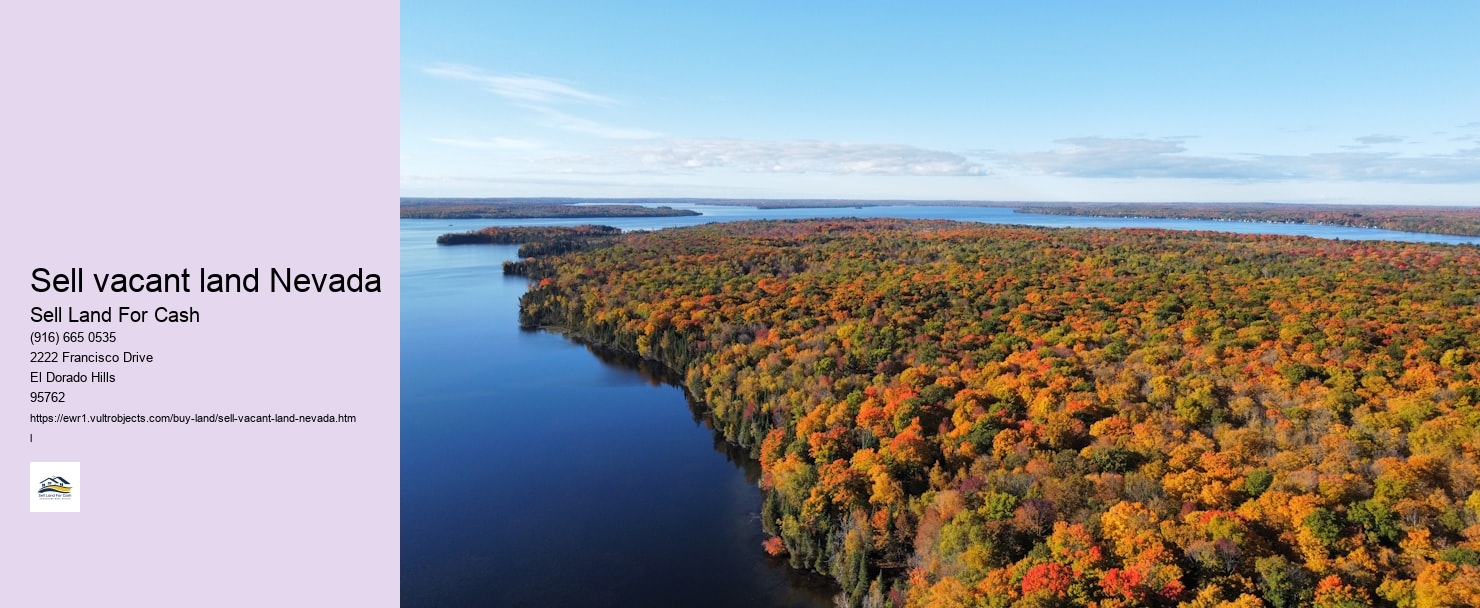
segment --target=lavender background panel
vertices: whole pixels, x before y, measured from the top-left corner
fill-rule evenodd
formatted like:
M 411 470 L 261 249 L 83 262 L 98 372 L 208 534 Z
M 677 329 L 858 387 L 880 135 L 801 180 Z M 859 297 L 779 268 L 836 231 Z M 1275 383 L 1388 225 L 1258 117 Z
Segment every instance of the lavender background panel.
M 5 253 L 0 269 L 3 368 L 0 377 L 0 520 L 6 605 L 26 605 L 60 590 L 70 605 L 395 605 L 398 601 L 398 177 L 398 4 L 386 1 L 144 2 L 5 3 L 0 21 L 0 173 L 3 177 Z M 27 380 L 31 306 L 119 307 L 195 307 L 204 322 L 182 326 L 113 324 L 123 350 L 153 352 L 157 362 L 146 366 L 72 365 L 58 371 L 114 371 L 117 384 L 69 386 L 66 406 L 31 407 Z M 291 267 L 299 272 L 378 272 L 381 294 L 280 294 L 162 294 L 37 294 L 29 288 L 34 267 L 102 272 L 243 272 Z M 101 424 L 37 425 L 28 415 L 52 410 L 81 414 L 348 413 L 359 417 L 355 424 L 303 426 Z M 86 470 L 86 509 L 80 514 L 27 513 L 29 461 L 80 461 Z M 87 329 L 61 322 L 44 329 Z

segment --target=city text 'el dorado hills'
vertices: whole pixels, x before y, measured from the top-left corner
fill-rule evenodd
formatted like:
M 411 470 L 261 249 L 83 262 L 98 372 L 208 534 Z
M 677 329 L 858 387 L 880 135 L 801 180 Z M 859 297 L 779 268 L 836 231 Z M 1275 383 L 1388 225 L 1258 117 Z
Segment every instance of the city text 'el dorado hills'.
M 291 267 L 281 269 L 269 268 L 269 291 L 297 292 L 376 293 L 381 291 L 379 273 L 366 273 L 362 267 L 350 273 L 295 273 Z M 189 293 L 191 273 L 185 268 L 178 273 L 113 273 L 93 274 L 93 282 L 98 292 L 131 293 Z M 198 275 L 199 291 L 209 293 L 244 292 L 256 293 L 260 290 L 260 268 L 255 268 L 249 273 L 209 273 L 202 267 Z M 72 268 L 55 274 L 45 267 L 33 269 L 31 289 L 37 292 L 81 292 L 85 290 L 82 268 Z

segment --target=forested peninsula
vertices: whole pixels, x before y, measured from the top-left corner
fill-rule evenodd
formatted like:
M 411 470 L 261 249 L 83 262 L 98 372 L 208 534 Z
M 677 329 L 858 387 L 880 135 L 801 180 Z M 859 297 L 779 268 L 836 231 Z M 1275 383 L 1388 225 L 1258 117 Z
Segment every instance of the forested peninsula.
M 520 306 L 522 324 L 555 327 L 662 363 L 676 371 L 724 437 L 748 449 L 762 464 L 764 550 L 836 579 L 851 606 L 954 606 L 1421 607 L 1480 606 L 1480 248 L 1156 230 L 1043 229 L 927 221 L 872 219 L 726 223 L 617 236 L 584 250 L 531 257 L 506 268 L 532 279 Z
M 1047 203 L 1043 204 L 1025 204 L 1016 208 L 1017 212 L 1056 215 L 1114 217 L 1135 217 L 1313 224 L 1480 237 L 1480 207 L 1283 204 L 1267 203 L 1193 203 L 1171 204 L 1146 203 L 1109 204 L 1097 203 Z
M 536 226 L 506 227 L 496 226 L 468 232 L 441 234 L 435 241 L 440 245 L 519 244 L 518 256 L 525 257 L 563 253 L 591 248 L 607 244 L 623 231 L 615 227 L 602 225 L 580 225 L 576 226 Z

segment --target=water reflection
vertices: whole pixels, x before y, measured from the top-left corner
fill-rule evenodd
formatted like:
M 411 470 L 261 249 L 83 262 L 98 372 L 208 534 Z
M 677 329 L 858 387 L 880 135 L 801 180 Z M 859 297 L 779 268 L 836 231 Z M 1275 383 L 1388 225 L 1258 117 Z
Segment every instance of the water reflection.
M 683 606 L 820 608 L 832 605 L 833 589 L 824 578 L 797 572 L 762 552 L 756 464 L 718 437 L 665 368 L 614 352 L 597 353 L 551 332 L 520 330 L 516 302 L 528 285 L 524 278 L 503 276 L 501 262 L 516 255 L 513 246 L 438 247 L 431 243 L 448 226 L 406 221 L 402 231 L 402 473 L 402 604 L 410 606 Z
M 703 427 L 711 433 L 714 443 L 714 449 L 743 472 L 748 483 L 758 484 L 762 473 L 759 461 L 753 458 L 748 448 L 730 442 L 715 427 L 704 405 L 691 397 L 684 385 L 683 377 L 675 371 L 660 363 L 628 352 L 621 351 L 572 337 L 567 337 L 570 341 L 583 345 L 595 358 L 611 368 L 626 370 L 634 373 L 652 386 L 672 386 L 682 390 L 690 413 L 695 424 Z

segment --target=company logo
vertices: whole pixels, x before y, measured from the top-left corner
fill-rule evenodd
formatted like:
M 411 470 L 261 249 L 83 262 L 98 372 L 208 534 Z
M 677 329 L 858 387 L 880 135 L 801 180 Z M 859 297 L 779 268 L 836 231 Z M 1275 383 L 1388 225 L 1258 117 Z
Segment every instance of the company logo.
M 70 495 L 71 491 L 70 482 L 59 476 L 54 477 L 50 477 L 42 481 L 38 494 L 45 495 L 49 493 Z
M 80 512 L 83 495 L 80 462 L 30 462 L 30 512 Z M 17 484 L 14 488 L 22 487 Z

